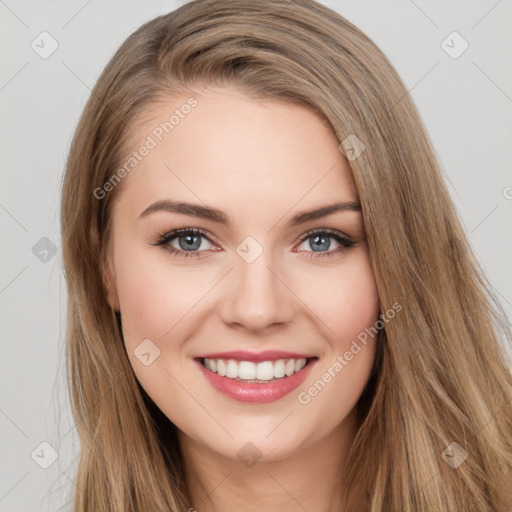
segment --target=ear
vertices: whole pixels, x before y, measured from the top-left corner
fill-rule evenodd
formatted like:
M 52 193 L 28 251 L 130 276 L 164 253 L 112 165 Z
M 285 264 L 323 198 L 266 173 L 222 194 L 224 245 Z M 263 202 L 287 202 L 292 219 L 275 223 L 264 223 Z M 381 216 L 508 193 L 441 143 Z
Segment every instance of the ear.
M 120 311 L 119 300 L 117 289 L 115 273 L 113 264 L 111 260 L 110 255 L 107 255 L 103 261 L 103 279 L 105 286 L 107 294 L 107 300 L 111 308 L 116 311 Z

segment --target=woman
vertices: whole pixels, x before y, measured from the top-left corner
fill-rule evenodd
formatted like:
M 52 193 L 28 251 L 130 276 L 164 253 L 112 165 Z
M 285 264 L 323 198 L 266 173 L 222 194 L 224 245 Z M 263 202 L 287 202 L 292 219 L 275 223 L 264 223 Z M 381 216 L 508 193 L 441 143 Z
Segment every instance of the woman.
M 145 24 L 126 40 L 99 78 L 80 121 L 70 151 L 62 193 L 62 243 L 68 290 L 68 362 L 72 405 L 82 445 L 74 507 L 75 511 L 199 510 L 507 511 L 512 510 L 512 378 L 501 342 L 510 342 L 510 331 L 469 248 L 446 189 L 427 134 L 401 79 L 374 43 L 340 15 L 311 0 L 285 1 L 196 0 Z

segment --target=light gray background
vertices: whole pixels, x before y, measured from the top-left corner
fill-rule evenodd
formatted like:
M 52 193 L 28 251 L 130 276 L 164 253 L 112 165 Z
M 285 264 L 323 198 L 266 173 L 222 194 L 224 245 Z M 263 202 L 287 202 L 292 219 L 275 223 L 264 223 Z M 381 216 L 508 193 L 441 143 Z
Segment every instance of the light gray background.
M 57 510 L 71 489 L 78 444 L 67 402 L 64 368 L 65 285 L 61 269 L 58 213 L 60 183 L 67 152 L 76 123 L 93 84 L 111 55 L 131 32 L 147 20 L 178 7 L 183 2 L 100 0 L 48 0 L 44 1 L 0 0 L 0 49 L 1 161 L 0 224 L 2 232 L 2 261 L 0 275 L 1 330 L 2 334 L 0 412 L 1 441 L 0 511 L 24 511 Z M 324 1 L 368 34 L 395 65 L 417 105 L 436 148 L 455 203 L 477 255 L 509 317 L 512 310 L 512 172 L 512 0 L 455 1 L 383 0 Z M 469 48 L 455 60 L 440 47 L 443 40 L 455 30 L 469 43 Z M 58 49 L 45 60 L 30 47 L 44 30 L 58 42 Z M 44 263 L 44 253 L 33 254 L 32 247 L 44 236 L 56 245 L 57 254 Z M 51 461 L 49 447 L 38 447 L 43 440 L 51 444 L 60 457 L 46 470 L 37 464 Z

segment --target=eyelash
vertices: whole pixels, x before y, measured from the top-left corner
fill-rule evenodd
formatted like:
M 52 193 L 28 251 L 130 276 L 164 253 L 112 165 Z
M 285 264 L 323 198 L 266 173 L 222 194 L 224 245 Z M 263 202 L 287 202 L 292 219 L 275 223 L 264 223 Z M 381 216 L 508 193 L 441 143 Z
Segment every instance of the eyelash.
M 188 257 L 197 258 L 202 251 L 183 251 L 170 246 L 169 243 L 180 236 L 189 235 L 201 235 L 213 244 L 208 233 L 202 229 L 196 228 L 182 228 L 166 233 L 160 234 L 155 243 L 150 244 L 159 247 L 165 250 L 170 254 L 182 257 Z M 340 243 L 340 247 L 326 252 L 302 251 L 311 254 L 305 257 L 314 259 L 324 257 L 328 257 L 340 252 L 353 246 L 355 242 L 346 236 L 335 230 L 329 229 L 315 229 L 302 236 L 299 240 L 299 245 L 310 238 L 316 235 L 328 235 L 328 237 L 333 238 Z

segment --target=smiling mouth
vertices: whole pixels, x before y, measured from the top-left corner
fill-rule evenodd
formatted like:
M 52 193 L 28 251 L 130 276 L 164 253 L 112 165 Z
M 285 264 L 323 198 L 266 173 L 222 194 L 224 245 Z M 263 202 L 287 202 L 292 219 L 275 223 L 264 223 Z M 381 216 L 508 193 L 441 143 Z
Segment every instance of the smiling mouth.
M 291 358 L 257 362 L 229 359 L 218 359 L 198 358 L 202 365 L 208 370 L 222 377 L 225 377 L 234 381 L 248 383 L 259 383 L 263 384 L 277 381 L 285 379 L 299 372 L 306 366 L 319 357 L 314 357 L 305 358 Z

